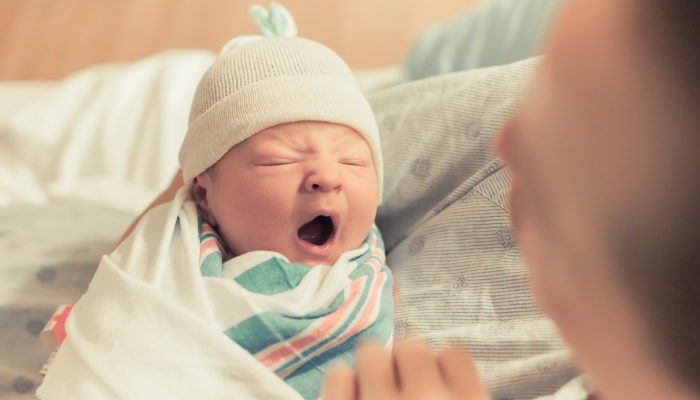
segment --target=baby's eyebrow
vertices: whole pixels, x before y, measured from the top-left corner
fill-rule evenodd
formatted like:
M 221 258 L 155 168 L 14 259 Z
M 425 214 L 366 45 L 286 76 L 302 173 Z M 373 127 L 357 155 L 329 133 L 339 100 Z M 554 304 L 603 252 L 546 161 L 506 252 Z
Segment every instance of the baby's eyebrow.
M 335 147 L 338 149 L 343 149 L 348 147 L 349 146 L 356 147 L 354 146 L 359 146 L 363 144 L 366 144 L 367 142 L 364 138 L 360 137 L 350 136 L 346 136 L 340 140 L 335 143 Z
M 267 143 L 274 143 L 282 146 L 286 148 L 292 149 L 300 146 L 295 145 L 295 141 L 290 139 L 289 135 L 275 133 L 266 135 L 265 140 L 260 143 L 261 145 Z
M 271 154 L 290 153 L 299 153 L 299 151 L 290 147 L 282 145 L 268 143 L 259 145 L 253 147 L 251 153 L 254 154 L 268 154 L 273 153 Z

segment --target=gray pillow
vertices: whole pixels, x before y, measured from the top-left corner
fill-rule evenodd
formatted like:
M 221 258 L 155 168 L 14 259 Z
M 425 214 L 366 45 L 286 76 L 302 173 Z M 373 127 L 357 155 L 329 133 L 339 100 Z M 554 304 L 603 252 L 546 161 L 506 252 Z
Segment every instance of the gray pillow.
M 436 351 L 457 343 L 471 350 L 485 384 L 496 399 L 530 399 L 539 395 L 550 393 L 576 375 L 568 353 L 553 324 L 538 309 L 529 287 L 527 271 L 509 226 L 508 173 L 492 151 L 492 138 L 506 119 L 516 111 L 538 60 L 532 59 L 509 65 L 446 75 L 401 85 L 371 96 L 370 100 L 379 124 L 385 165 L 384 202 L 380 208 L 377 221 L 387 247 L 387 262 L 396 274 L 399 296 L 396 309 L 395 333 L 398 344 L 409 335 L 425 339 Z

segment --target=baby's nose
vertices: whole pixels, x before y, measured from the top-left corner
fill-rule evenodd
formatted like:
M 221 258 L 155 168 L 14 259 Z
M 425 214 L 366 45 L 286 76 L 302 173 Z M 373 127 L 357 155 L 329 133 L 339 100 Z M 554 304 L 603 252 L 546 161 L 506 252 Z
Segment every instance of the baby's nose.
M 315 169 L 308 174 L 305 180 L 304 185 L 305 189 L 310 192 L 323 192 L 338 191 L 342 189 L 342 184 L 339 172 L 336 166 L 329 163 L 324 163 L 318 165 Z

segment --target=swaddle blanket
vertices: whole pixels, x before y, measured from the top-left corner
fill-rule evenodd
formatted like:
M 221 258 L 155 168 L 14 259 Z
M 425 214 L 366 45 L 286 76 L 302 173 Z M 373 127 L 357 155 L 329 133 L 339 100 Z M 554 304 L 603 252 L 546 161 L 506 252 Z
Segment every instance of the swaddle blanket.
M 356 250 L 345 252 L 333 266 L 310 266 L 291 262 L 281 254 L 269 251 L 250 252 L 223 262 L 227 249 L 215 230 L 202 219 L 199 212 L 200 245 L 200 270 L 203 276 L 233 280 L 236 284 L 226 282 L 223 287 L 210 291 L 210 299 L 221 307 L 217 319 L 220 326 L 231 326 L 223 332 L 256 357 L 261 363 L 283 379 L 307 399 L 318 399 L 323 378 L 330 364 L 341 359 L 352 365 L 355 344 L 361 339 L 370 338 L 390 344 L 393 320 L 392 275 L 384 263 L 384 247 L 379 231 L 374 226 L 362 246 Z
M 213 230 L 201 220 L 188 190 L 182 188 L 171 203 L 157 207 L 146 214 L 133 233 L 112 254 L 103 257 L 87 292 L 75 305 L 66 323 L 67 334 L 37 394 L 41 399 L 189 398 L 293 399 L 318 397 L 325 372 L 333 361 L 339 359 L 352 364 L 353 347 L 361 338 L 374 338 L 390 345 L 393 313 L 391 274 L 384 264 L 383 244 L 378 231 L 373 228 L 364 244 L 358 249 L 344 253 L 334 266 L 308 266 L 291 263 L 282 255 L 272 252 L 253 252 L 222 262 L 221 249 L 225 249 Z

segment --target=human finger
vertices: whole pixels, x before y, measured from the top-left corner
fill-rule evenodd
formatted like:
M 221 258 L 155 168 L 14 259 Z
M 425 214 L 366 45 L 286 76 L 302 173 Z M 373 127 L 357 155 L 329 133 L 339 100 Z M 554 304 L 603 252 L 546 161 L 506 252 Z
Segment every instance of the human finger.
M 360 344 L 356 352 L 355 361 L 356 375 L 358 390 L 360 398 L 364 400 L 383 399 L 392 399 L 397 393 L 396 380 L 394 374 L 394 368 L 390 352 L 383 345 L 371 341 L 367 341 Z
M 424 342 L 416 340 L 409 340 L 394 348 L 393 355 L 401 393 L 409 393 L 417 398 L 434 393 L 435 388 L 441 387 L 441 377 L 434 357 L 427 345 Z
M 357 398 L 355 375 L 347 366 L 341 364 L 332 368 L 326 377 L 322 392 L 322 400 L 356 400 Z
M 443 380 L 456 398 L 472 400 L 488 400 L 489 396 L 483 386 L 480 379 L 471 355 L 466 351 L 461 349 L 453 348 L 442 352 L 436 356 L 436 363 Z

